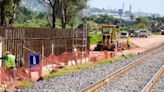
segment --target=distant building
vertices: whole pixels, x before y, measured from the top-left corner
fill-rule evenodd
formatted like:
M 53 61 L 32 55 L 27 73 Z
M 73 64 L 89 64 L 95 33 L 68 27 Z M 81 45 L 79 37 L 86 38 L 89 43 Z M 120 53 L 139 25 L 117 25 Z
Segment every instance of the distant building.
M 132 12 L 132 5 L 129 6 L 129 10 L 127 11 L 124 10 L 124 2 L 122 8 L 123 9 L 116 10 L 118 9 L 106 9 L 92 8 L 84 9 L 81 13 L 80 11 L 79 15 L 84 16 L 89 16 L 96 15 L 97 16 L 102 14 L 106 14 L 111 16 L 115 18 L 120 18 L 120 14 L 121 15 L 121 19 L 128 20 L 126 21 L 131 21 L 131 18 L 130 18 L 132 14 L 134 17 L 135 18 L 145 16 L 152 16 L 152 15 L 156 17 L 158 17 L 161 15 L 157 14 L 147 13 L 139 11 L 137 12 Z

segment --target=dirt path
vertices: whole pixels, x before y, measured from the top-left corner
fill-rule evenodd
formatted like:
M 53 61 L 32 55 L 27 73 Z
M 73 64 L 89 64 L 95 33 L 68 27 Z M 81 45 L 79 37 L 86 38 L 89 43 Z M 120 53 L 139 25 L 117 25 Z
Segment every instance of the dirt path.
M 128 53 L 128 52 L 137 53 L 142 52 L 149 49 L 157 46 L 163 43 L 164 43 L 164 36 L 160 35 L 154 35 L 152 36 L 151 36 L 147 38 L 132 38 L 133 43 L 138 46 L 141 48 L 139 48 L 130 50 L 126 50 L 123 52 Z M 123 41 L 126 41 L 124 38 Z
M 128 50 L 126 50 L 123 52 L 124 54 L 132 52 L 130 53 L 137 53 L 142 52 L 148 49 L 158 46 L 160 44 L 164 43 L 164 36 L 160 35 L 153 35 L 147 38 L 131 38 L 134 44 L 140 47 L 140 48 Z M 127 41 L 126 37 L 125 39 L 121 39 L 118 41 L 123 42 L 127 42 Z M 90 48 L 92 51 L 96 45 L 91 45 Z

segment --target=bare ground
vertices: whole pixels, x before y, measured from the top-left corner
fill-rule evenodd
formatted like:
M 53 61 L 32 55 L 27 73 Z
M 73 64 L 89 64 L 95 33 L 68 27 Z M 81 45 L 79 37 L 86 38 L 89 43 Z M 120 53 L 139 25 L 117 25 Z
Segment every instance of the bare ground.
M 160 44 L 164 43 L 164 36 L 160 35 L 153 35 L 147 38 L 142 37 L 144 38 L 131 38 L 134 45 L 138 46 L 140 48 L 134 48 L 130 50 L 124 50 L 123 52 L 124 54 L 129 53 L 137 53 L 144 52 L 146 50 L 150 49 L 159 45 Z M 123 39 L 118 40 L 121 42 L 127 42 L 127 39 L 125 38 Z M 90 48 L 92 51 L 94 49 L 96 45 L 91 45 Z M 121 53 L 118 53 L 119 56 Z

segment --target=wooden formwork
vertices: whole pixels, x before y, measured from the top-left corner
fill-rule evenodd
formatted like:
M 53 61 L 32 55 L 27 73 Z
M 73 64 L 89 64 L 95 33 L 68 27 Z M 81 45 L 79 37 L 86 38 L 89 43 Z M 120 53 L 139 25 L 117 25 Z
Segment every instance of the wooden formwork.
M 81 32 L 84 34 L 82 35 L 78 35 L 78 42 L 78 46 L 81 47 L 84 45 L 82 40 L 83 40 L 84 37 L 86 39 L 88 36 L 88 32 L 85 30 L 80 29 L 78 30 L 57 29 L 45 28 L 14 28 L 0 27 L 0 36 L 3 37 L 3 53 L 5 53 L 7 51 L 13 52 L 17 57 L 23 57 L 25 61 L 28 61 L 28 57 L 31 53 L 31 51 L 23 48 L 26 47 L 36 52 L 41 55 L 41 54 L 47 57 L 48 56 L 51 54 L 59 55 L 64 52 L 70 52 L 72 49 L 74 44 L 73 41 L 75 38 L 73 35 L 74 32 Z M 89 49 L 89 40 L 87 40 L 87 49 Z

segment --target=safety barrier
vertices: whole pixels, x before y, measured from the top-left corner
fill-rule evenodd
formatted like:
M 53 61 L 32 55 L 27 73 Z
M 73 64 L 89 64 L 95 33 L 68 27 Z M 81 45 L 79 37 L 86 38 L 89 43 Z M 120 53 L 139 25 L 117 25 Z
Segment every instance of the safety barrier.
M 89 55 L 90 61 L 94 63 L 97 62 L 109 59 L 110 58 L 112 58 L 118 55 L 115 54 L 118 52 L 109 52 L 105 51 L 103 52 L 99 52 L 93 51 L 95 52 L 90 52 Z
M 8 80 L 7 76 L 6 78 L 7 74 L 7 73 L 5 69 L 1 68 L 0 69 L 0 82 L 3 84 L 7 82 Z
M 114 53 L 108 52 L 91 52 L 87 53 L 79 51 L 76 53 L 68 52 L 64 52 L 64 53 L 58 56 L 57 56 L 53 54 L 49 55 L 49 56 L 42 59 L 40 63 L 40 64 L 34 66 L 30 68 L 31 67 L 27 68 L 18 68 L 16 71 L 16 77 L 20 78 L 21 79 L 26 79 L 34 81 L 38 80 L 41 76 L 45 75 L 47 72 L 51 72 L 53 70 L 59 69 L 61 67 L 65 66 L 69 66 L 78 64 L 89 63 L 89 61 L 93 61 L 95 62 L 105 60 L 111 57 L 114 57 L 115 55 Z M 8 81 L 9 81 L 8 78 L 7 72 L 5 71 L 6 70 L 1 68 L 0 71 L 0 83 L 4 83 Z M 94 58 L 96 59 L 93 59 Z

